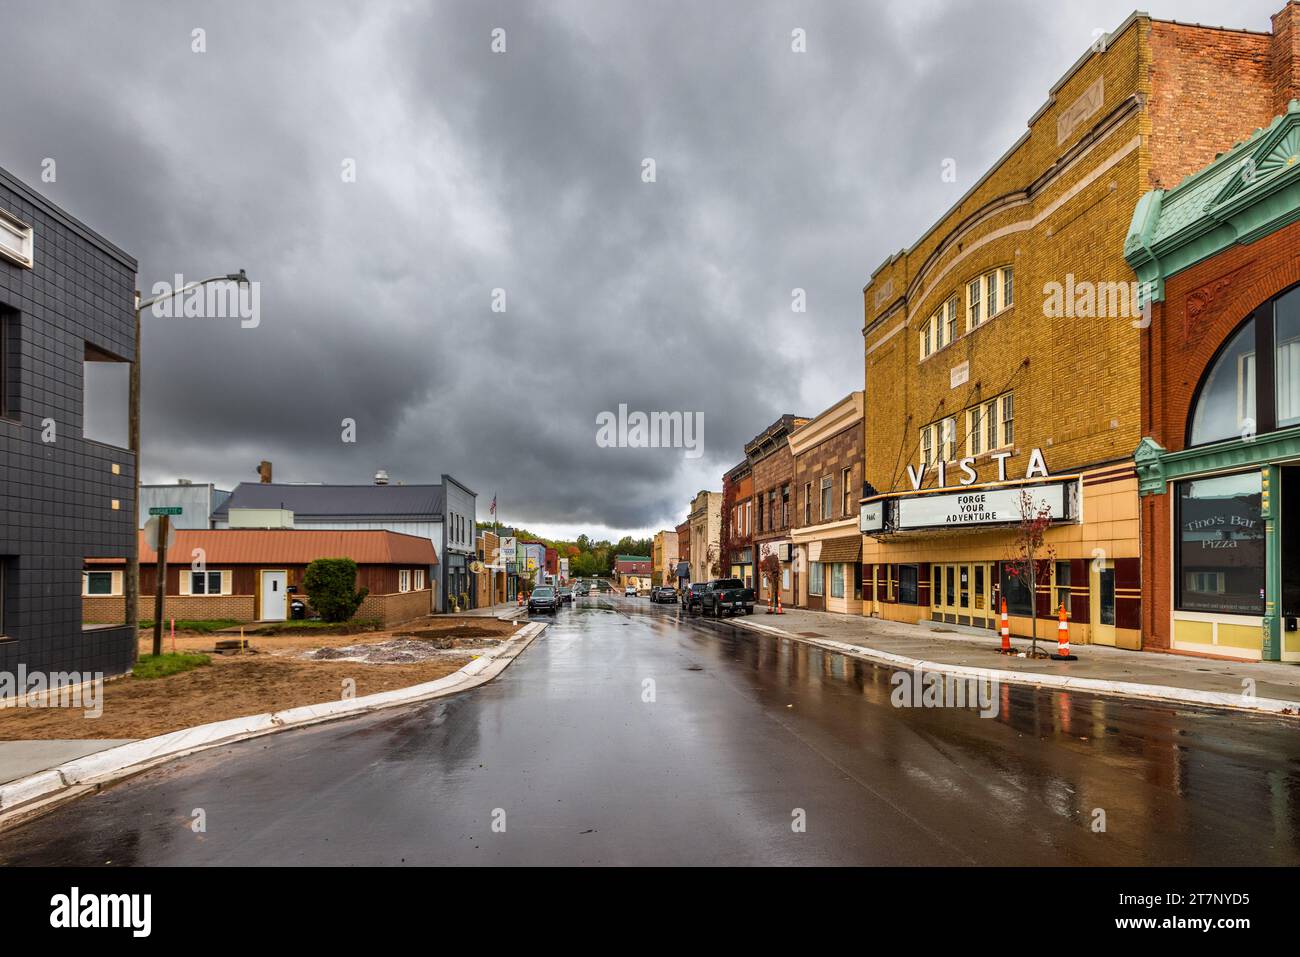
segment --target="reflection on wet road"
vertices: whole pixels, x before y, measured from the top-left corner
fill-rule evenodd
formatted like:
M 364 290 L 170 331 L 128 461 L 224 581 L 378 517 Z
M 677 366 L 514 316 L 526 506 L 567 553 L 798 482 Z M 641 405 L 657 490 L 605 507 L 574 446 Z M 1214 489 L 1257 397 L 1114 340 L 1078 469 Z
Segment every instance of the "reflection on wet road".
M 0 835 L 1 864 L 1297 864 L 1300 734 L 1283 720 L 1016 687 L 998 688 L 998 716 L 984 720 L 973 710 L 892 707 L 890 670 L 715 622 L 681 618 L 676 606 L 607 597 L 562 610 L 552 626 L 494 683 L 436 703 L 248 741 L 175 762 Z M 204 812 L 206 832 L 190 829 L 197 808 Z

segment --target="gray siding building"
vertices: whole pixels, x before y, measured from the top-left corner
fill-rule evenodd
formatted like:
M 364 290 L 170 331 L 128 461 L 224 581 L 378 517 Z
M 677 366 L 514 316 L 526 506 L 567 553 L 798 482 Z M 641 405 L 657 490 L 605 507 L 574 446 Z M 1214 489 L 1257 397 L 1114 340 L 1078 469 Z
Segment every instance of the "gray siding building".
M 133 629 L 125 624 L 82 628 L 82 571 L 85 558 L 134 558 L 136 547 L 135 507 L 136 455 L 127 445 L 130 364 L 135 361 L 135 259 L 0 169 L 0 671 L 104 673 L 109 676 L 129 670 L 135 656 Z
M 466 593 L 472 605 L 475 593 L 468 566 L 476 556 L 476 494 L 445 473 L 440 484 L 409 485 L 380 482 L 369 485 L 339 485 L 246 482 L 238 484 L 229 497 L 212 511 L 213 528 L 230 528 L 230 509 L 279 510 L 292 513 L 292 527 L 323 529 L 384 529 L 431 539 L 437 554 L 435 608 L 450 611 L 450 596 Z

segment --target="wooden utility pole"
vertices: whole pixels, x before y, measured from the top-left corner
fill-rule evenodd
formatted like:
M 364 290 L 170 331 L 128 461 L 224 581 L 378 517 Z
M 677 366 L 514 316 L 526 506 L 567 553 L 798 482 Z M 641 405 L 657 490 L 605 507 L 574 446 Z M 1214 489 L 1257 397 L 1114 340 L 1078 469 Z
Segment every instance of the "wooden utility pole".
M 162 654 L 162 640 L 167 560 L 167 545 L 170 532 L 170 516 L 163 513 L 159 518 L 158 533 L 156 575 L 157 575 L 154 608 L 154 618 L 153 655 L 158 656 Z
M 140 485 L 141 451 L 140 419 L 141 353 L 141 319 L 140 296 L 138 290 L 135 295 L 134 333 L 135 341 L 135 351 L 129 372 L 129 434 L 128 443 L 134 456 L 132 509 L 133 517 L 131 532 L 133 539 L 126 571 L 124 593 L 126 624 L 130 627 L 131 641 L 131 658 L 133 665 L 138 655 L 139 598 L 139 557 L 138 530 L 140 526 Z

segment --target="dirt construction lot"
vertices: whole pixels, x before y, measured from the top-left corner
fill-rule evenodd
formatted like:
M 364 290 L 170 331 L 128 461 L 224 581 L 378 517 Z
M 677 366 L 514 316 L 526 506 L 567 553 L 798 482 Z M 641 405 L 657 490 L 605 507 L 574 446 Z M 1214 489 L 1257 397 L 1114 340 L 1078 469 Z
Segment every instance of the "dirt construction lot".
M 488 618 L 435 616 L 386 631 L 349 635 L 279 635 L 263 637 L 247 633 L 250 651 L 240 655 L 212 654 L 216 639 L 232 636 L 176 634 L 175 651 L 211 654 L 211 664 L 164 677 L 145 680 L 129 676 L 104 682 L 101 715 L 88 717 L 84 701 L 81 707 L 0 707 L 0 740 L 114 738 L 143 738 L 215 721 L 342 699 L 346 688 L 356 697 L 431 681 L 456 671 L 475 656 L 493 648 L 519 629 L 517 624 Z M 142 634 L 140 654 L 152 651 L 152 634 Z M 167 635 L 162 651 L 172 652 L 172 641 Z

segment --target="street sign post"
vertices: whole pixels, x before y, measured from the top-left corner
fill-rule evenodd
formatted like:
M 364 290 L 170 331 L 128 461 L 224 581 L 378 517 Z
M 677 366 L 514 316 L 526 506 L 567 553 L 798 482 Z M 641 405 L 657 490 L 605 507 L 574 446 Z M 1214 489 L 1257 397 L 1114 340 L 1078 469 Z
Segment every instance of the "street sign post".
M 158 516 L 156 551 L 157 558 L 153 650 L 155 656 L 162 655 L 162 629 L 163 625 L 167 558 L 167 550 L 171 537 L 170 516 L 181 514 L 181 507 L 150 507 L 150 514 Z

